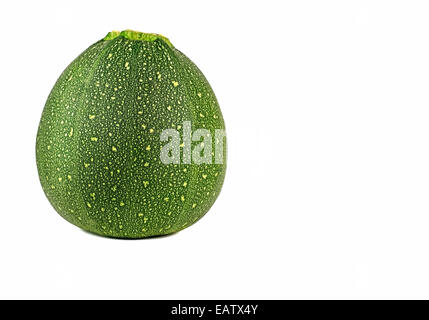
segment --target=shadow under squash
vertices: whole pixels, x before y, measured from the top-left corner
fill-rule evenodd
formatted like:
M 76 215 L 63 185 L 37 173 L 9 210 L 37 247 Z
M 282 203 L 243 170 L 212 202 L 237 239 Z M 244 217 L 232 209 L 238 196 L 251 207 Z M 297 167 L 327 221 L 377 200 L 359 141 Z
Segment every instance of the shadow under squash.
M 123 240 L 127 241 L 134 240 L 151 240 L 161 238 L 167 238 L 174 235 L 178 233 L 179 232 L 174 232 L 169 234 L 163 235 L 156 235 L 143 238 L 124 238 L 106 235 L 101 235 L 84 229 L 78 228 L 81 230 L 85 233 L 90 234 L 90 235 L 102 238 L 105 238 L 117 240 Z

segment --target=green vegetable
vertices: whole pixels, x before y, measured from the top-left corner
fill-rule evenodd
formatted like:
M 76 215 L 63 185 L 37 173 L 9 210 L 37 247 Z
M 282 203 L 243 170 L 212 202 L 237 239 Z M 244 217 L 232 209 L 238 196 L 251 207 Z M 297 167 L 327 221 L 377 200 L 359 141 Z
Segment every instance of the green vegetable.
M 215 149 L 224 142 L 223 137 L 215 138 L 215 129 L 224 129 L 224 121 L 214 93 L 201 71 L 164 36 L 127 30 L 120 32 L 111 32 L 103 39 L 92 45 L 71 63 L 62 74 L 51 91 L 42 114 L 36 141 L 36 157 L 40 181 L 47 198 L 61 216 L 78 227 L 103 236 L 126 238 L 141 238 L 172 233 L 186 228 L 202 217 L 209 209 L 217 198 L 223 183 L 226 166 L 226 147 L 219 149 L 224 163 L 215 162 Z M 213 142 L 212 155 L 212 163 L 183 162 L 186 146 L 183 126 L 190 122 L 194 133 L 196 129 L 208 129 L 211 135 L 202 145 L 200 141 L 192 141 L 192 147 L 207 147 L 207 141 Z M 162 163 L 160 153 L 167 142 L 160 139 L 163 131 L 168 128 L 177 130 L 181 134 L 180 163 L 176 159 L 170 164 Z

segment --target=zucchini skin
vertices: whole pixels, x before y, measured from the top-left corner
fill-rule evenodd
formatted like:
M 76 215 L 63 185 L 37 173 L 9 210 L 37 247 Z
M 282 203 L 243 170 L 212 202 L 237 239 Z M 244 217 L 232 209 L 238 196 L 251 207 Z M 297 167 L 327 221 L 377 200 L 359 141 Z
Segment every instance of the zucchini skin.
M 185 121 L 191 121 L 193 130 L 203 128 L 209 130 L 215 144 L 215 129 L 225 129 L 224 120 L 214 93 L 205 77 L 194 63 L 162 37 L 154 37 L 148 41 L 131 39 L 121 33 L 107 40 L 103 39 L 92 45 L 73 61 L 59 77 L 48 98 L 42 114 L 36 140 L 36 159 L 41 185 L 48 199 L 57 212 L 68 221 L 84 230 L 104 236 L 122 238 L 144 238 L 174 233 L 191 225 L 201 218 L 212 206 L 219 194 L 224 180 L 226 168 L 226 144 L 224 144 L 223 164 L 165 164 L 161 162 L 160 151 L 165 143 L 160 140 L 161 131 L 172 127 L 180 132 Z

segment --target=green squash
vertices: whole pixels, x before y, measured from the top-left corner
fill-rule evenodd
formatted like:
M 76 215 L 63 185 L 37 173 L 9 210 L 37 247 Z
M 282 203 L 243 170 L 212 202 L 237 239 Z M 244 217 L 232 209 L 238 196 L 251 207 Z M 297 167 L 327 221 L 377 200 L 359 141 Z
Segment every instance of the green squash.
M 207 80 L 194 63 L 172 45 L 168 39 L 160 35 L 127 30 L 120 32 L 111 32 L 103 39 L 92 45 L 73 61 L 60 76 L 47 99 L 39 125 L 36 144 L 36 158 L 40 181 L 47 198 L 58 213 L 69 222 L 83 229 L 103 236 L 123 238 L 141 238 L 174 233 L 192 225 L 210 209 L 220 192 L 224 179 L 226 167 L 226 149 L 224 136 L 216 136 L 216 130 L 225 130 L 224 121 L 215 96 Z M 160 137 L 166 129 L 174 130 L 180 133 L 180 159 L 172 157 L 173 161 L 166 163 L 161 159 L 162 150 L 168 142 Z M 187 124 L 193 132 L 203 129 L 212 134 L 199 141 L 193 141 L 184 129 Z M 193 159 L 202 154 L 209 157 L 212 161 L 189 161 L 188 152 L 191 147 Z

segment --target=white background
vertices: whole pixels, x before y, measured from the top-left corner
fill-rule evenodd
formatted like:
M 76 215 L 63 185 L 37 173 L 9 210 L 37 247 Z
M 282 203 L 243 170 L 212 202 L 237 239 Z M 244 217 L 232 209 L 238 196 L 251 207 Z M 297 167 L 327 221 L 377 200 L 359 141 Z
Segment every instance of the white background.
M 423 1 L 116 1 L 4 1 L 0 14 L 1 39 L 0 52 L 1 123 L 0 128 L 0 298 L 112 298 L 149 299 L 266 298 L 281 299 L 322 298 L 429 298 L 429 4 Z M 38 124 L 46 98 L 61 72 L 78 54 L 110 31 L 125 29 L 161 33 L 198 65 L 209 80 L 218 98 L 226 121 L 229 146 L 228 170 L 222 193 L 208 214 L 194 226 L 169 237 L 132 241 L 108 239 L 86 233 L 63 220 L 49 204 L 39 183 L 35 160 L 35 141 Z

